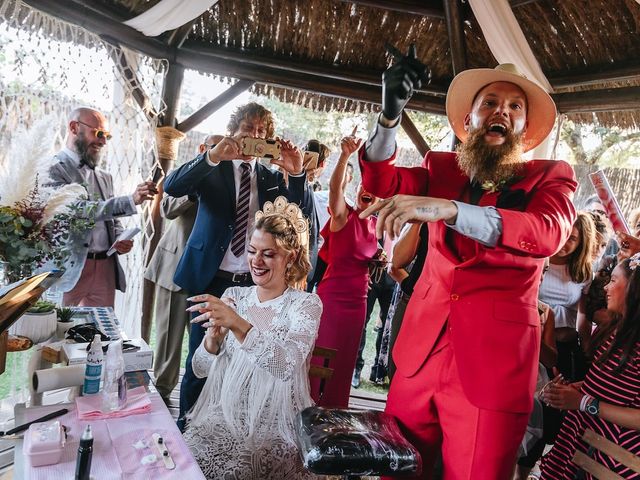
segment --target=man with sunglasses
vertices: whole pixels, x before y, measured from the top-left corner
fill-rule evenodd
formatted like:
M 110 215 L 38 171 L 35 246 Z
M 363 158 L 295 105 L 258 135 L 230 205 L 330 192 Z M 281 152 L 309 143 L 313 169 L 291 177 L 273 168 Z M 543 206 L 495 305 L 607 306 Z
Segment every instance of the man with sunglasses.
M 126 286 L 125 277 L 116 255 L 108 256 L 107 252 L 122 230 L 119 218 L 137 213 L 136 205 L 152 199 L 157 192 L 155 184 L 149 181 L 139 184 L 131 195 L 114 197 L 112 176 L 99 168 L 106 142 L 112 137 L 108 130 L 108 122 L 102 113 L 91 108 L 81 107 L 72 111 L 69 117 L 66 146 L 55 155 L 50 170 L 52 186 L 79 183 L 87 189 L 89 201 L 87 205 L 95 208 L 95 226 L 75 238 L 74 248 L 59 286 L 64 293 L 63 305 L 96 306 L 113 306 L 116 288 L 124 293 Z M 126 254 L 133 248 L 133 240 L 125 240 L 115 243 L 117 254 Z

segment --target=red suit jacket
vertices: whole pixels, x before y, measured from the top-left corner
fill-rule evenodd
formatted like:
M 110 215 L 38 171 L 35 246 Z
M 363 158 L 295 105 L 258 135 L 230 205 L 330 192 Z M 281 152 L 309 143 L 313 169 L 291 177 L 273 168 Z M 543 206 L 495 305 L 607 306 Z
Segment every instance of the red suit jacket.
M 479 408 L 523 414 L 531 410 L 536 380 L 540 341 L 540 324 L 537 308 L 537 299 L 543 260 L 557 252 L 569 236 L 576 216 L 572 198 L 577 185 L 572 167 L 561 161 L 533 160 L 524 164 L 523 174 L 504 192 L 483 192 L 479 206 L 496 206 L 502 218 L 502 233 L 495 247 L 487 247 L 452 230 L 441 221 L 429 224 L 429 247 L 424 269 L 415 287 L 393 350 L 393 357 L 399 373 L 406 377 L 414 376 L 424 363 L 447 322 L 464 392 L 470 401 Z M 458 168 L 454 152 L 430 152 L 425 156 L 424 167 L 408 168 L 394 167 L 394 158 L 379 162 L 361 161 L 363 186 L 378 197 L 386 198 L 399 194 L 430 196 L 464 201 L 471 180 Z

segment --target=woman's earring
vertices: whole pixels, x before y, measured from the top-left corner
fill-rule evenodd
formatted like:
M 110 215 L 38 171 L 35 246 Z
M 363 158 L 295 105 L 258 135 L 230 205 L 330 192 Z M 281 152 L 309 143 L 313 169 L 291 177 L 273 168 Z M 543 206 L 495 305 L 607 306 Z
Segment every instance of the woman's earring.
M 290 269 L 291 268 L 293 264 L 292 263 L 288 263 L 287 265 L 287 269 Z

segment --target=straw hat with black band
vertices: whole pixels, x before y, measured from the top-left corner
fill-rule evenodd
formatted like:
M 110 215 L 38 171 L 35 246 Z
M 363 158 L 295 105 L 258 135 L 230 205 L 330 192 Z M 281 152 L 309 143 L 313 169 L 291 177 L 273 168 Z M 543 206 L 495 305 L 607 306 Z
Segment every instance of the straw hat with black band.
M 446 99 L 446 113 L 452 129 L 461 142 L 465 141 L 468 136 L 468 132 L 465 128 L 464 122 L 466 115 L 470 113 L 476 96 L 481 89 L 494 82 L 508 82 L 516 85 L 524 91 L 527 99 L 527 128 L 523 138 L 523 151 L 528 151 L 540 144 L 548 135 L 551 131 L 555 122 L 556 114 L 555 103 L 547 92 L 535 83 L 527 79 L 513 64 L 507 63 L 499 65 L 493 69 L 470 69 L 462 72 L 453 79 L 449 87 Z

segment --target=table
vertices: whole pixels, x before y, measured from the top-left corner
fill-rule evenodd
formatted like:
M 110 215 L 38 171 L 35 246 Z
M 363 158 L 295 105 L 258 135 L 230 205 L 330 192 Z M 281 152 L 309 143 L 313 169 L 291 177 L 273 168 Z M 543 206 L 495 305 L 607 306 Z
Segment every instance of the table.
M 28 480 L 66 480 L 74 477 L 77 452 L 80 437 L 86 424 L 91 424 L 94 440 L 92 467 L 91 473 L 92 478 L 103 480 L 119 479 L 136 480 L 154 480 L 182 478 L 196 480 L 205 478 L 183 440 L 182 435 L 158 393 L 152 391 L 149 395 L 151 400 L 152 410 L 148 413 L 104 420 L 78 420 L 74 403 L 42 406 L 26 409 L 23 403 L 15 406 L 16 423 L 20 424 L 64 407 L 70 408 L 70 412 L 58 418 L 69 430 L 67 441 L 61 460 L 58 464 L 38 467 L 31 467 L 29 459 L 22 454 L 22 440 L 17 441 L 15 446 L 14 469 L 17 478 Z M 161 460 L 145 464 L 144 458 L 157 452 L 151 442 L 151 436 L 155 432 L 163 436 L 166 445 L 176 465 L 175 470 L 167 470 Z

